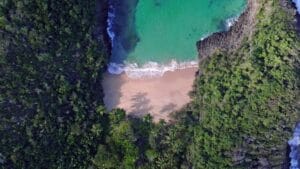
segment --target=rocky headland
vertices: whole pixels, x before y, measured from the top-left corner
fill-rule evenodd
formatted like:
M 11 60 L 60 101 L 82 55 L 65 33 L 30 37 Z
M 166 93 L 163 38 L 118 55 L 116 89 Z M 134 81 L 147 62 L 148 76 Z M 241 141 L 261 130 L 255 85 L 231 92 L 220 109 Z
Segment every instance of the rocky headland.
M 259 0 L 248 0 L 247 8 L 246 9 L 241 15 L 232 27 L 227 31 L 217 32 L 202 40 L 197 43 L 197 46 L 199 54 L 200 61 L 206 58 L 211 55 L 218 50 L 221 51 L 233 51 L 239 47 L 241 43 L 244 38 L 251 35 L 255 28 L 256 20 L 256 16 L 259 11 L 260 7 L 259 8 L 260 5 Z
M 241 15 L 232 27 L 227 31 L 225 31 L 214 33 L 201 41 L 197 42 L 197 47 L 198 49 L 200 62 L 217 51 L 222 51 L 231 52 L 239 48 L 241 44 L 244 39 L 251 36 L 255 30 L 256 20 L 256 16 L 262 7 L 262 3 L 258 0 L 248 0 L 247 8 Z M 297 26 L 298 32 L 300 32 L 300 15 L 296 11 L 296 6 L 291 1 L 287 0 L 280 0 L 281 5 L 291 16 L 295 16 L 295 23 Z M 268 10 L 268 5 L 264 6 L 265 10 Z

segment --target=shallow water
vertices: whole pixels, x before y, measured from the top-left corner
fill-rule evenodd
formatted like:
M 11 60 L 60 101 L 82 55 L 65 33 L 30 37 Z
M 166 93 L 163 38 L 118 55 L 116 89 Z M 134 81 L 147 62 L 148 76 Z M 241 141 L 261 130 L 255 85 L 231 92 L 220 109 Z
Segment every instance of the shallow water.
M 116 63 L 109 66 L 112 73 L 119 73 L 124 70 L 132 73 L 136 75 L 140 73 L 145 74 L 150 74 L 154 75 L 168 70 L 175 69 L 197 64 L 196 62 L 191 62 L 197 60 L 197 55 L 196 42 L 212 33 L 227 29 L 228 26 L 232 25 L 232 18 L 237 18 L 244 9 L 246 5 L 246 0 L 154 0 L 125 0 L 121 2 L 118 0 L 111 0 L 111 8 L 110 12 L 114 14 L 110 19 L 112 23 L 110 32 L 114 32 L 113 48 L 111 62 Z

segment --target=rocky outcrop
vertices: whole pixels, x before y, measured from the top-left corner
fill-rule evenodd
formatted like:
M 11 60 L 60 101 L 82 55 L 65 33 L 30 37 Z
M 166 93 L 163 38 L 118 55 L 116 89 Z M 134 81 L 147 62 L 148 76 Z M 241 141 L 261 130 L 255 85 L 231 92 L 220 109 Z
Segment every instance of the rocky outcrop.
M 298 12 L 297 14 L 297 9 L 295 4 L 288 0 L 280 0 L 280 4 L 281 6 L 289 15 L 294 16 L 295 20 L 294 21 L 295 26 L 296 24 L 296 29 L 298 33 L 299 37 L 300 35 L 300 15 Z M 286 150 L 286 157 L 282 166 L 282 169 L 287 169 L 292 168 L 291 165 L 291 161 L 292 159 L 290 157 L 291 153 L 290 155 L 292 149 L 291 145 L 288 145 L 287 143 Z M 291 155 L 298 156 L 299 159 L 299 155 L 295 154 L 293 154 Z M 299 147 L 298 148 L 299 150 Z
M 280 4 L 283 9 L 287 12 L 292 15 L 296 15 L 296 8 L 292 2 L 293 1 L 284 0 L 280 0 Z
M 248 0 L 247 8 L 246 9 L 241 15 L 236 23 L 227 31 L 215 33 L 208 37 L 202 40 L 197 43 L 198 52 L 199 52 L 200 61 L 211 55 L 218 50 L 225 51 L 232 51 L 238 48 L 240 45 L 242 41 L 246 36 L 250 36 L 254 30 L 255 26 L 255 19 L 257 12 L 258 14 L 259 6 L 259 0 Z
M 295 16 L 294 24 L 296 25 L 296 28 L 299 34 L 300 34 L 300 14 L 298 13 L 297 12 L 296 3 L 295 5 L 292 1 L 286 0 L 280 0 L 280 4 L 283 9 L 291 16 Z

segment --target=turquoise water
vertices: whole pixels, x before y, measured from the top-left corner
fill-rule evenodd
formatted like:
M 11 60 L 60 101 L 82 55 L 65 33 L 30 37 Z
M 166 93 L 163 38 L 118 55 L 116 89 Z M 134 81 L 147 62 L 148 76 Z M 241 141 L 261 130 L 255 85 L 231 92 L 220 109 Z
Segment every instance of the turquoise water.
M 116 3 L 117 0 L 111 0 L 111 12 L 115 16 L 110 18 L 114 24 L 110 25 L 114 28 L 109 31 L 114 32 L 114 39 L 111 62 L 121 65 L 128 64 L 121 70 L 130 71 L 134 69 L 143 68 L 143 73 L 147 73 L 147 71 L 155 71 L 155 69 L 163 69 L 163 65 L 168 65 L 172 60 L 174 64 L 170 67 L 176 67 L 176 63 L 195 61 L 197 58 L 196 42 L 207 35 L 226 29 L 231 24 L 228 19 L 233 18 L 237 18 L 245 8 L 246 4 L 246 0 L 161 0 L 126 0 Z M 117 72 L 115 67 L 111 72 Z M 122 6 L 126 6 L 123 10 Z

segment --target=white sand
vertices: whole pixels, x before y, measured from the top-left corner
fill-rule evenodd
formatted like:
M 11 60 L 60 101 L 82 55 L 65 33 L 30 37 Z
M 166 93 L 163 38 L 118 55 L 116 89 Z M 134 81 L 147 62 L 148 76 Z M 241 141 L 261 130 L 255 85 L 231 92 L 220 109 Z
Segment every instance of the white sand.
M 190 101 L 189 93 L 192 89 L 193 83 L 195 79 L 197 68 L 187 68 L 189 69 L 178 70 L 171 72 L 166 72 L 162 77 L 135 79 L 128 78 L 126 74 L 118 75 L 112 75 L 108 73 L 104 74 L 103 86 L 105 95 L 104 100 L 106 107 L 110 110 L 114 108 L 122 108 L 126 110 L 128 114 L 140 117 L 147 114 L 151 114 L 156 122 L 162 119 L 169 121 L 170 119 L 169 115 L 173 112 L 180 109 Z

